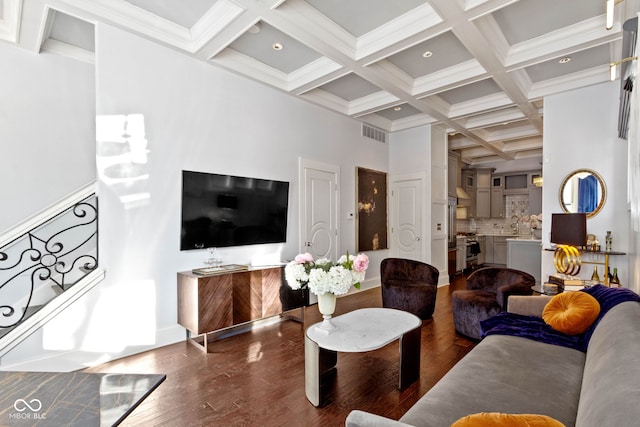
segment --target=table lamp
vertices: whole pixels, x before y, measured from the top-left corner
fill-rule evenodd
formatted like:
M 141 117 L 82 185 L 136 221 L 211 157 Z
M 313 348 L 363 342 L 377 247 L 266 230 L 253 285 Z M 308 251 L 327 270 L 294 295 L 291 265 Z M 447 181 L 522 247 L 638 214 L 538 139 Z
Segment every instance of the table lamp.
M 587 238 L 586 225 L 586 213 L 552 213 L 551 230 L 551 243 L 557 244 L 554 256 L 554 264 L 557 272 L 572 276 L 579 274 L 582 263 L 579 248 L 585 247 Z

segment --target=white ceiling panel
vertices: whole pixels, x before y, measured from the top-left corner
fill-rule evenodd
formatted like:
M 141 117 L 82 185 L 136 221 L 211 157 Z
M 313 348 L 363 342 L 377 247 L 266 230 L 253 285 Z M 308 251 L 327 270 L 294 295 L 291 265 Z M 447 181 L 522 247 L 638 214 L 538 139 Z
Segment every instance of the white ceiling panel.
M 38 40 L 47 51 L 91 61 L 94 48 L 93 22 L 102 21 L 176 49 L 262 83 L 389 132 L 427 124 L 441 124 L 451 131 L 450 148 L 461 153 L 464 162 L 475 164 L 541 155 L 543 126 L 543 97 L 557 92 L 609 81 L 608 62 L 621 58 L 624 21 L 635 16 L 631 0 L 617 4 L 614 29 L 604 30 L 605 0 L 265 0 L 94 0 L 34 1 L 22 12 L 23 0 L 0 0 L 0 39 L 34 51 L 33 40 Z M 570 58 L 569 62 L 559 63 L 560 58 Z M 272 48 L 278 42 L 282 49 Z

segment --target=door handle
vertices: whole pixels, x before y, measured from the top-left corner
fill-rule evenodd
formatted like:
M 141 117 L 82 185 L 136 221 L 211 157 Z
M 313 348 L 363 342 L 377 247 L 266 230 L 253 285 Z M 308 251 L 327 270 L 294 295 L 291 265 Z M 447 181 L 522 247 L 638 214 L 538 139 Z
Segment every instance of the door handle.
M 312 242 L 305 242 L 305 246 L 307 247 L 311 247 L 312 246 Z
M 421 238 L 420 237 L 416 237 L 415 241 L 416 240 L 417 241 L 421 241 Z

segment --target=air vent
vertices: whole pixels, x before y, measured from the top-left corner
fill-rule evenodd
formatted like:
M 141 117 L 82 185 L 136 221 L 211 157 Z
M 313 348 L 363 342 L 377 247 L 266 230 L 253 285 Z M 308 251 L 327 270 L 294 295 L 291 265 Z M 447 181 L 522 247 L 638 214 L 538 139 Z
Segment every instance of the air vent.
M 363 123 L 362 126 L 362 136 L 368 138 L 384 143 L 386 143 L 386 133 L 382 130 Z

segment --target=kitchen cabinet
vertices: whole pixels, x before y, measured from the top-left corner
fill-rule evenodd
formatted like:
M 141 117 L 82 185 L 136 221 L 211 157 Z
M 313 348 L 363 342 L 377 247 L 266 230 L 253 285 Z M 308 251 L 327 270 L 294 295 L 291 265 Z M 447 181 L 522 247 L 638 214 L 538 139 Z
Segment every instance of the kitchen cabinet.
M 505 204 L 503 190 L 502 188 L 491 188 L 490 205 L 490 216 L 493 218 L 504 218 L 504 210 Z
M 463 188 L 470 198 L 466 200 L 460 200 L 460 205 L 467 207 L 467 218 L 475 218 L 476 216 L 475 205 L 476 207 L 476 181 L 477 175 L 475 170 L 468 169 L 462 171 Z
M 507 236 L 494 236 L 493 261 L 494 264 L 501 264 L 506 265 L 507 261 Z
M 534 214 L 536 215 L 542 212 L 542 187 L 538 187 L 534 186 L 529 189 L 529 208 L 530 214 Z
M 484 263 L 489 264 L 493 264 L 494 262 L 494 236 L 484 236 L 485 240 L 485 252 Z
M 507 259 L 507 236 L 497 235 L 488 235 L 484 236 L 478 236 L 484 238 L 484 258 L 483 263 L 488 264 L 495 264 L 506 265 Z M 481 242 L 481 252 L 483 248 Z
M 486 168 L 463 170 L 465 190 L 470 195 L 471 199 L 467 208 L 468 217 L 475 218 L 487 218 L 491 217 L 491 195 L 492 173 L 494 169 Z
M 490 213 L 492 218 L 504 218 L 504 213 L 505 205 L 503 184 L 504 176 L 492 176 L 491 182 Z
M 488 188 L 477 188 L 476 191 L 476 210 L 475 210 L 477 218 L 486 218 L 491 217 L 491 190 Z
M 482 266 L 486 261 L 486 236 L 477 236 L 478 244 L 479 242 L 480 251 L 478 255 L 478 266 Z

